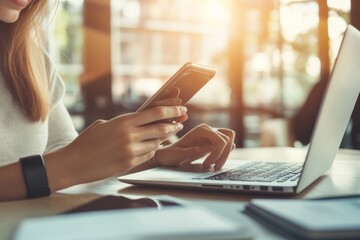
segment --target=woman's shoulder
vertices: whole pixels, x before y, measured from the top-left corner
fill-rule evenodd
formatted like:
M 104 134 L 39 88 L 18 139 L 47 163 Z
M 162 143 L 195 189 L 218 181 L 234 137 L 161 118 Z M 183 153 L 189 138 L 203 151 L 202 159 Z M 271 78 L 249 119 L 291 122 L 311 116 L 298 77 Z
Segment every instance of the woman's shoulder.
M 47 48 L 43 48 L 46 71 L 46 72 L 48 83 L 50 94 L 51 94 L 52 104 L 55 105 L 62 100 L 63 97 L 65 93 L 65 86 L 63 81 L 57 69 L 56 65 L 51 58 L 50 54 L 49 53 L 46 49 Z

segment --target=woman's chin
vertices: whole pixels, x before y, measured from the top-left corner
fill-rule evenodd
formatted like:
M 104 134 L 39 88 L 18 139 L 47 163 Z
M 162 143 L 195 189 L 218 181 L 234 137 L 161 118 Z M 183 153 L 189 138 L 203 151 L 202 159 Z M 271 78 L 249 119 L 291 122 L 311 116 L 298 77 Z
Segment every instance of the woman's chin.
M 2 13 L 0 9 L 0 21 L 7 23 L 13 23 L 17 21 L 19 17 L 20 13 L 21 12 L 16 10 L 8 11 L 4 12 L 6 13 Z

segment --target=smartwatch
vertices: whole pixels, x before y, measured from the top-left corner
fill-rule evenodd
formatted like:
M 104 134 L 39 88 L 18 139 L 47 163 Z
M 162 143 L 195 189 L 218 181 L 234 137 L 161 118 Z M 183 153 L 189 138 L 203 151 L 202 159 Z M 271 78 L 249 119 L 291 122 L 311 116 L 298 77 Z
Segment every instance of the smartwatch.
M 41 155 L 34 155 L 18 159 L 21 166 L 27 192 L 27 198 L 34 198 L 46 196 L 50 195 L 50 190 L 47 175 L 43 158 Z

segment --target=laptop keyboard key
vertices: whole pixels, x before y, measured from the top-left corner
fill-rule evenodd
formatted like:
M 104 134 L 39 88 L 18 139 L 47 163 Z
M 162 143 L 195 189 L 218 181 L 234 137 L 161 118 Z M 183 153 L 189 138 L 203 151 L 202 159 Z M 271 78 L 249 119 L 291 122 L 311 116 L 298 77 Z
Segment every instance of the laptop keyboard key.
M 253 162 L 251 163 L 245 164 L 241 167 L 217 174 L 204 178 L 210 180 L 235 181 L 240 181 L 263 182 L 273 182 L 275 181 L 280 182 L 284 182 L 290 179 L 290 181 L 294 181 L 298 179 L 300 175 L 302 167 L 302 163 L 294 162 Z

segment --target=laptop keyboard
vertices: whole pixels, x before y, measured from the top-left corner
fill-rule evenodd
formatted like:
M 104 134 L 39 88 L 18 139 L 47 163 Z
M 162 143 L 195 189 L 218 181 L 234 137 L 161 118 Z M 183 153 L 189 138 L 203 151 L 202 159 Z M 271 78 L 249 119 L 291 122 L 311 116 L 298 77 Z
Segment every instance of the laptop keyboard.
M 266 182 L 284 182 L 288 180 L 292 181 L 296 181 L 300 176 L 303 164 L 298 162 L 252 162 L 243 165 L 240 167 L 232 169 L 228 171 L 223 172 L 204 178 L 205 179 L 215 180 L 236 181 Z

